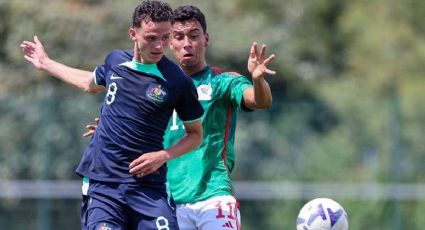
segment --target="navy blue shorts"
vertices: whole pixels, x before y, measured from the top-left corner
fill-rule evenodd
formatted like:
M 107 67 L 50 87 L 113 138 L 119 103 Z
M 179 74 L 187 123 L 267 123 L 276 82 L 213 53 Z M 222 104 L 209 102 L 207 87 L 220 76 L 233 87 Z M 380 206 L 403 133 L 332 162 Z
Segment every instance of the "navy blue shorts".
M 111 230 L 178 230 L 175 205 L 164 189 L 160 189 L 139 184 L 110 183 L 91 181 L 90 182 L 87 196 L 83 196 L 83 200 L 81 210 L 81 222 L 83 230 L 96 230 L 100 229 Z

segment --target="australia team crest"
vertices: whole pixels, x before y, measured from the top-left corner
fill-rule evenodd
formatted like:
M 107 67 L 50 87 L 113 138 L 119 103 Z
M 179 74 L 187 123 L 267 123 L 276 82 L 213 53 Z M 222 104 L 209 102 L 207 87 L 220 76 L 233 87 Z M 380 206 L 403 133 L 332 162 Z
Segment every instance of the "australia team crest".
M 152 100 L 160 103 L 164 102 L 167 98 L 167 92 L 165 87 L 160 84 L 155 83 L 151 83 L 148 87 L 146 91 L 146 96 Z

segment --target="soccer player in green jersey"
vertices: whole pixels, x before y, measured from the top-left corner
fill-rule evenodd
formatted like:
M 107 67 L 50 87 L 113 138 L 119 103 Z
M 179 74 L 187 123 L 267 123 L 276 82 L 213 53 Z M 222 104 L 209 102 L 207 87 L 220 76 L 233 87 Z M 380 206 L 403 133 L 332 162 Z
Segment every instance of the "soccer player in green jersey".
M 170 47 L 180 66 L 186 74 L 190 76 L 197 88 L 198 98 L 205 111 L 202 122 L 204 131 L 203 142 L 198 148 L 180 157 L 169 161 L 167 176 L 171 193 L 177 205 L 177 216 L 180 229 L 185 230 L 195 230 L 240 229 L 240 223 L 239 206 L 230 176 L 235 164 L 235 154 L 234 145 L 237 109 L 249 110 L 270 108 L 272 102 L 272 95 L 268 84 L 264 78 L 266 74 L 275 75 L 275 71 L 268 69 L 267 65 L 274 59 L 274 55 L 266 56 L 266 48 L 264 44 L 259 52 L 256 43 L 252 45 L 248 61 L 248 69 L 252 76 L 252 84 L 247 78 L 236 73 L 224 72 L 217 68 L 210 67 L 206 62 L 205 51 L 209 44 L 209 36 L 207 32 L 205 16 L 196 6 L 182 6 L 174 10 L 174 20 L 172 36 Z M 164 146 L 170 146 L 185 134 L 181 121 L 175 112 L 166 131 L 164 142 Z
M 234 144 L 237 110 L 249 110 L 269 108 L 272 103 L 271 91 L 268 84 L 264 78 L 266 74 L 275 75 L 275 71 L 268 69 L 267 65 L 274 59 L 274 55 L 266 56 L 266 48 L 264 44 L 259 52 L 256 43 L 252 45 L 248 61 L 248 69 L 252 76 L 252 84 L 247 78 L 236 73 L 224 72 L 217 68 L 210 67 L 205 60 L 205 51 L 209 44 L 209 36 L 206 29 L 205 15 L 196 6 L 182 6 L 174 10 L 174 20 L 172 36 L 170 47 L 183 71 L 191 77 L 197 89 L 199 100 L 204 109 L 203 124 L 203 143 L 196 149 L 184 155 L 169 161 L 167 176 L 171 193 L 177 205 L 177 217 L 180 230 L 206 230 L 229 229 L 240 229 L 240 220 L 239 205 L 230 176 L 235 164 L 235 155 Z M 170 146 L 177 142 L 185 134 L 182 122 L 175 112 L 168 125 L 164 138 L 164 147 Z M 92 133 L 95 127 L 89 124 L 86 136 Z

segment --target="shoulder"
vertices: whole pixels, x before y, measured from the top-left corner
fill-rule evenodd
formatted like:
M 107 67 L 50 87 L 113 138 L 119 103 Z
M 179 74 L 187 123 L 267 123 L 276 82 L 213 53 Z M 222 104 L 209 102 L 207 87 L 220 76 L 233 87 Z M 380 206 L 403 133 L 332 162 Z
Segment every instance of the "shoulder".
M 117 50 L 113 50 L 106 56 L 105 60 L 105 64 L 111 65 L 115 65 L 123 63 L 132 60 L 133 56 L 132 50 L 121 50 L 115 49 Z
M 243 77 L 243 75 L 237 72 L 231 71 L 225 71 L 219 67 L 215 66 L 211 67 L 211 69 L 213 76 L 220 77 Z
M 158 68 L 169 71 L 178 71 L 176 72 L 181 73 L 183 72 L 179 66 L 175 63 L 165 56 L 163 56 L 159 62 L 157 64 Z
M 184 83 L 185 82 L 192 82 L 192 81 L 189 76 L 187 76 L 179 66 L 165 56 L 157 63 L 158 70 L 163 74 L 163 75 L 167 80 L 171 80 L 175 82 L 180 82 Z

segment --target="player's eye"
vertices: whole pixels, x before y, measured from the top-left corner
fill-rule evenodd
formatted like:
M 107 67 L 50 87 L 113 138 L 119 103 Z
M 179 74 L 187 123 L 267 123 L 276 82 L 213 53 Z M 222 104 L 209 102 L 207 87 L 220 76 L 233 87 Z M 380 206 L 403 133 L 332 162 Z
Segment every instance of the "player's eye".
M 180 40 L 184 39 L 182 38 L 184 37 L 180 34 L 175 34 L 173 37 L 173 39 Z
M 147 41 L 152 42 L 156 40 L 156 37 L 154 36 L 150 36 L 146 38 Z
M 191 35 L 190 38 L 194 40 L 198 39 L 199 37 L 199 35 L 197 34 L 195 35 Z
M 170 35 L 166 35 L 163 37 L 163 41 L 166 41 L 170 39 Z

